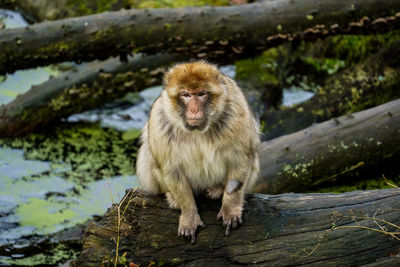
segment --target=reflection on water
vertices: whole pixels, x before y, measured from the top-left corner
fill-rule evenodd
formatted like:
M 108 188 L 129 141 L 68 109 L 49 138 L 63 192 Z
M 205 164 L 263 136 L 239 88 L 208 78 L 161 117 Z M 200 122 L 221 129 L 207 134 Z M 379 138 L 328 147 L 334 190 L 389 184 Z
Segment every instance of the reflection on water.
M 28 24 L 20 14 L 16 12 L 9 10 L 0 9 L 0 17 L 3 23 L 4 21 L 6 28 L 10 29 L 13 28 L 23 27 L 28 25 Z
M 308 91 L 306 91 L 299 87 L 292 86 L 292 87 L 283 90 L 283 93 L 282 106 L 287 107 L 303 102 L 311 98 L 315 95 L 315 93 Z
M 155 86 L 142 91 L 139 94 L 130 96 L 126 101 L 132 103 L 129 105 L 124 105 L 118 104 L 122 100 L 118 100 L 116 105 L 109 104 L 99 109 L 91 110 L 83 113 L 72 115 L 66 120 L 69 122 L 76 122 L 80 121 L 95 122 L 100 122 L 101 126 L 114 128 L 120 131 L 137 130 L 142 129 L 148 118 L 152 104 L 159 95 L 162 89 L 162 86 Z

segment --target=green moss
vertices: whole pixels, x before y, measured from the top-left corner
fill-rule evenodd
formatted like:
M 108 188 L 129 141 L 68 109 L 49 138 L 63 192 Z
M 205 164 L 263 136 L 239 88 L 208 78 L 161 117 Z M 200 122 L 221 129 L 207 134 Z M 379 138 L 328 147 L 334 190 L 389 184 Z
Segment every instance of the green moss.
M 388 33 L 376 35 L 339 35 L 332 38 L 332 43 L 327 54 L 344 60 L 349 63 L 357 62 L 362 59 L 374 53 L 396 41 L 400 39 L 400 31 L 394 31 Z
M 147 0 L 143 1 L 133 0 L 124 0 L 125 5 L 129 5 L 130 7 L 139 8 L 157 8 L 174 7 L 197 6 L 211 5 L 216 6 L 225 6 L 229 4 L 229 0 L 196 0 L 192 1 L 186 0 Z
M 278 86 L 280 83 L 278 65 L 277 61 L 282 55 L 285 51 L 282 46 L 279 48 L 272 48 L 264 52 L 261 56 L 251 59 L 240 60 L 235 63 L 236 69 L 236 79 L 241 80 L 251 80 L 257 83 L 265 84 L 266 83 Z
M 174 7 L 197 6 L 211 5 L 216 6 L 225 6 L 229 4 L 229 0 L 196 0 L 192 1 L 186 0 L 147 0 L 143 1 L 135 0 L 83 0 L 85 1 L 77 0 L 67 0 L 67 7 L 74 11 L 71 13 L 76 13 L 80 15 L 85 15 L 99 13 L 112 10 L 118 10 L 123 7 L 126 8 L 161 8 Z
M 79 14 L 92 14 L 99 13 L 111 10 L 112 10 L 113 3 L 114 4 L 118 3 L 118 0 L 87 0 L 83 1 L 79 0 L 68 0 L 67 3 L 67 7 L 71 8 L 76 9 Z
M 387 189 L 392 188 L 394 188 L 386 183 L 382 178 L 372 178 L 370 179 L 360 180 L 348 182 L 345 184 L 341 183 L 339 184 L 326 186 L 315 189 L 317 190 L 315 190 L 310 192 L 331 193 L 340 193 L 361 190 Z M 391 183 L 395 184 L 400 182 L 400 177 L 399 175 L 396 179 L 392 180 L 387 180 Z
M 330 75 L 335 73 L 346 66 L 346 62 L 344 60 L 332 58 L 318 58 L 310 57 L 304 56 L 306 57 L 301 57 L 305 64 L 311 65 L 315 70 L 319 73 L 323 72 Z

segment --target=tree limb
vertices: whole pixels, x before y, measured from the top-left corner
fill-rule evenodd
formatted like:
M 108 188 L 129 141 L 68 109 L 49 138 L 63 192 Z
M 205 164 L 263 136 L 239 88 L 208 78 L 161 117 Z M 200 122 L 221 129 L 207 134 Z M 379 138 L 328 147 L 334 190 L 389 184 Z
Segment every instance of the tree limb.
M 379 171 L 382 172 L 382 166 L 390 162 L 385 171 L 398 167 L 398 162 L 400 158 L 400 99 L 398 99 L 373 108 L 313 125 L 303 130 L 262 143 L 260 149 L 260 155 L 261 169 L 259 181 L 256 187 L 256 192 L 271 193 L 278 193 L 307 190 L 311 187 L 327 182 L 331 182 L 341 177 L 348 177 L 377 172 L 377 167 L 381 167 Z M 383 174 L 378 172 L 377 176 Z
M 45 22 L 22 28 L 0 31 L 0 74 L 21 69 L 65 61 L 87 61 L 120 55 L 125 60 L 128 53 L 140 51 L 151 54 L 163 52 L 178 52 L 190 57 L 207 58 L 220 62 L 224 59 L 228 59 L 252 56 L 272 46 L 297 39 L 311 39 L 332 34 L 351 32 L 355 33 L 385 31 L 398 27 L 400 19 L 400 2 L 390 0 L 325 0 L 321 1 L 307 0 L 296 2 L 289 0 L 278 0 L 267 2 L 225 7 L 174 8 L 164 9 L 124 10 L 49 22 Z

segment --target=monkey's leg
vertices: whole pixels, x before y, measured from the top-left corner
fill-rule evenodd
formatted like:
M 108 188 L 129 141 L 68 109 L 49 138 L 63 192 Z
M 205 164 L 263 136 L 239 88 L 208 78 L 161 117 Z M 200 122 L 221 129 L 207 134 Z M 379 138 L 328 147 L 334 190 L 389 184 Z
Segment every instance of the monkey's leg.
M 257 181 L 259 174 L 260 169 L 259 160 L 258 154 L 255 154 L 253 164 L 251 170 L 251 174 L 250 172 L 249 178 L 246 185 L 245 192 L 246 193 L 251 193 L 253 192 L 253 188 Z
M 173 209 L 179 209 L 179 206 L 176 200 L 172 194 L 173 193 L 167 192 L 165 193 L 166 199 L 170 208 Z
M 207 188 L 206 191 L 206 195 L 207 197 L 212 199 L 216 199 L 220 198 L 223 194 L 224 190 L 224 186 L 222 184 L 218 184 L 210 188 Z
M 165 178 L 168 188 L 173 197 L 181 210 L 181 213 L 179 221 L 178 234 L 179 236 L 183 236 L 190 240 L 193 244 L 195 241 L 195 237 L 196 231 L 198 226 L 205 226 L 198 213 L 196 205 L 191 186 L 184 175 L 178 170 L 170 172 L 163 172 L 168 174 Z
M 244 194 L 246 186 L 247 180 L 250 170 L 242 170 L 239 169 L 235 170 L 230 170 L 228 176 L 228 181 L 225 187 L 222 202 L 222 206 L 217 216 L 217 220 L 220 220 L 222 217 L 224 227 L 226 227 L 225 234 L 229 235 L 232 228 L 237 228 L 239 224 L 242 224 L 242 215 L 244 199 Z
M 147 142 L 144 142 L 138 152 L 136 167 L 136 172 L 140 183 L 145 190 L 150 193 L 156 195 L 160 194 L 162 192 L 159 184 L 156 178 L 157 174 L 159 177 L 159 169 L 157 169 L 154 158 L 149 149 Z

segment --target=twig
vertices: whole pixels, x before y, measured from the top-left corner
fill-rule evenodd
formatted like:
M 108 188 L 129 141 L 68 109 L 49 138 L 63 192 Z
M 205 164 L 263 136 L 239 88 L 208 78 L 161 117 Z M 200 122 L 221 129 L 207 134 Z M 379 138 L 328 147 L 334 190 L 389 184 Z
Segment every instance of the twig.
M 341 229 L 350 228 L 355 228 L 372 231 L 391 236 L 396 239 L 400 241 L 400 231 L 390 231 L 385 227 L 379 224 L 378 222 L 391 226 L 396 229 L 400 230 L 400 226 L 382 219 L 375 217 L 379 210 L 377 210 L 373 217 L 363 216 L 355 216 L 343 215 L 337 212 L 332 213 L 336 219 L 331 224 L 331 228 L 326 230 L 322 238 L 314 247 L 309 253 L 304 249 L 303 251 L 307 253 L 307 257 L 312 255 L 322 243 L 326 238 L 328 233 L 332 231 Z M 335 222 L 339 220 L 339 218 L 352 218 L 358 225 L 351 225 L 335 226 Z M 378 229 L 366 226 L 359 225 L 358 220 L 370 220 L 375 222 L 375 224 L 381 229 Z
M 127 194 L 126 194 L 120 202 L 117 208 L 117 214 L 118 218 L 117 227 L 117 234 L 116 249 L 116 253 L 114 266 L 117 267 L 119 255 L 119 247 L 120 235 L 121 219 L 124 215 L 128 207 L 132 200 L 133 195 L 134 195 L 132 190 Z M 124 211 L 122 212 L 122 216 L 121 215 L 121 207 L 123 203 L 124 203 L 128 196 L 129 196 L 129 198 L 128 202 L 125 207 Z
M 385 176 L 386 175 L 382 174 L 384 180 L 386 184 L 389 184 L 387 185 L 394 187 L 392 188 L 400 189 L 400 187 L 395 184 L 388 182 L 388 181 Z
M 133 198 L 133 196 L 136 191 L 136 189 L 129 191 L 121 200 L 118 206 L 117 207 L 117 240 L 115 241 L 116 245 L 116 250 L 114 266 L 117 267 L 118 262 L 119 258 L 119 250 L 120 234 L 121 222 L 124 215 Z M 111 198 L 113 204 L 115 205 L 115 204 L 110 183 L 109 182 L 107 183 Z M 121 207 L 129 195 L 128 203 L 127 201 L 127 203 L 121 215 Z M 103 174 L 107 179 L 109 177 L 108 176 L 105 171 L 106 170 L 102 170 Z
M 312 255 L 317 249 L 325 239 L 328 233 L 328 232 L 332 231 L 331 229 L 327 229 L 324 234 L 322 238 L 321 239 L 310 252 L 307 252 L 306 249 L 303 249 L 303 251 L 307 253 L 307 257 Z
M 334 228 L 333 230 L 336 230 L 344 228 L 356 228 L 368 230 L 377 232 L 388 235 L 400 235 L 400 232 L 390 232 L 373 228 L 359 225 L 354 225 L 352 226 L 339 226 Z

